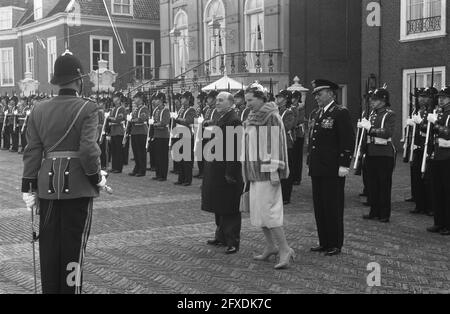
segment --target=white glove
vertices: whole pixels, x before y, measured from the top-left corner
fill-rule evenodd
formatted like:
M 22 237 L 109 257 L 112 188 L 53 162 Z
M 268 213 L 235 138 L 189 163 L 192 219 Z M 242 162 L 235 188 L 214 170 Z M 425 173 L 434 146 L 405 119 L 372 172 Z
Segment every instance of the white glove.
M 27 116 L 30 116 L 31 112 L 29 109 L 26 113 Z
M 412 119 L 407 119 L 407 122 L 406 122 L 408 126 L 414 127 L 416 124 L 414 120 Z
M 171 114 L 170 112 L 170 117 L 173 119 L 177 119 L 178 117 L 178 113 L 176 112 L 172 112 Z
M 154 125 L 155 122 L 153 118 L 149 119 L 149 125 Z
M 102 178 L 100 182 L 97 185 L 98 187 L 102 189 L 106 188 L 107 180 L 107 173 L 105 171 L 101 171 L 100 174 Z
M 339 174 L 338 172 L 339 177 L 344 178 L 348 176 L 350 172 L 349 168 L 344 167 L 340 167 L 339 170 Z
M 413 115 L 412 120 L 413 120 L 415 124 L 420 124 L 424 121 L 423 120 L 420 115 Z
M 203 115 L 201 116 L 197 119 L 199 125 L 200 124 L 201 124 L 205 121 Z
M 111 113 L 109 112 L 105 112 L 104 117 L 105 115 L 105 119 L 108 119 L 110 117 Z
M 5 115 L 9 115 L 7 114 L 9 113 L 7 109 L 4 113 Z
M 30 211 L 34 209 L 36 207 L 36 203 L 37 197 L 35 193 L 23 193 L 23 201 L 24 201 L 26 205 L 28 210 Z
M 130 122 L 132 121 L 132 115 L 130 114 L 128 115 L 127 116 L 127 121 Z
M 433 124 L 435 124 L 438 120 L 438 115 L 436 114 L 429 114 L 427 119 L 428 121 L 429 122 Z
M 360 120 L 359 122 L 358 120 L 357 127 L 358 129 L 362 129 L 363 127 Z
M 361 122 L 361 124 L 362 128 L 366 129 L 367 131 L 371 131 L 370 130 L 372 127 L 371 122 L 366 119 L 363 119 Z
M 18 111 L 16 109 L 14 112 L 14 115 L 18 115 Z

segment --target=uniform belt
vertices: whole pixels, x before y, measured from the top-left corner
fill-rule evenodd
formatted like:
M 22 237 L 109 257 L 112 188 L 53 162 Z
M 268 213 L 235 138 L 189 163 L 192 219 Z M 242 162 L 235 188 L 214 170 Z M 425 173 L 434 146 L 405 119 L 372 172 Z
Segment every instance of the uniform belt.
M 441 138 L 438 139 L 438 144 L 440 148 L 450 148 L 450 140 L 446 140 Z
M 80 152 L 70 151 L 62 151 L 60 152 L 54 152 L 48 153 L 45 155 L 45 159 L 69 159 L 67 158 L 74 159 L 78 159 L 81 157 L 81 153 Z
M 137 126 L 141 126 L 146 124 L 144 123 L 136 123 L 133 125 Z
M 121 123 L 110 123 L 111 126 L 114 126 L 121 125 Z

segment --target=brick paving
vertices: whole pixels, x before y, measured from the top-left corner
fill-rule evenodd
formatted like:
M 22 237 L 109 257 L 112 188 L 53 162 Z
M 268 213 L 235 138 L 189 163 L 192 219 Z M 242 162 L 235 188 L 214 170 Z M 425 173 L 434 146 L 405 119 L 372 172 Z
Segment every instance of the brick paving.
M 222 249 L 205 246 L 205 241 L 213 236 L 215 227 L 213 216 L 200 211 L 200 180 L 191 187 L 177 187 L 172 184 L 176 179 L 173 175 L 167 183 L 154 182 L 148 177 L 140 179 L 130 178 L 125 174 L 111 177 L 109 182 L 115 191 L 114 196 L 103 196 L 96 201 L 91 235 L 85 264 L 84 293 L 145 293 L 192 294 L 215 293 L 237 294 L 296 293 L 450 293 L 450 265 L 449 238 L 426 233 L 425 228 L 432 225 L 432 218 L 408 214 L 412 205 L 403 201 L 409 194 L 409 179 L 407 165 L 399 164 L 395 174 L 393 195 L 394 209 L 391 225 L 364 221 L 360 217 L 368 210 L 362 206 L 358 195 L 361 189 L 360 178 L 352 176 L 348 181 L 345 218 L 346 238 L 345 248 L 341 256 L 329 258 L 308 252 L 317 242 L 309 179 L 305 178 L 302 187 L 295 187 L 293 203 L 285 209 L 287 239 L 297 253 L 297 260 L 289 270 L 273 271 L 273 263 L 256 263 L 250 258 L 263 250 L 263 237 L 260 231 L 252 227 L 246 215 L 243 220 L 241 253 L 231 256 L 225 256 Z M 33 293 L 32 251 L 30 242 L 30 218 L 21 201 L 20 182 L 22 167 L 20 155 L 0 151 L 0 293 Z M 377 262 L 381 267 L 381 287 L 368 287 L 366 281 L 368 275 L 367 264 Z

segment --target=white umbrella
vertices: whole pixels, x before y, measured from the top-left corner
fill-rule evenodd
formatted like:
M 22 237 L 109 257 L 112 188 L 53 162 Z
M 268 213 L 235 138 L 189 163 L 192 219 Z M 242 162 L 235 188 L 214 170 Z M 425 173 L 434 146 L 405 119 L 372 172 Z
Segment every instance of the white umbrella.
M 237 81 L 229 77 L 225 74 L 222 78 L 215 82 L 209 85 L 201 90 L 205 92 L 217 90 L 218 91 L 238 91 L 246 88 L 247 87 L 243 85 L 243 83 Z

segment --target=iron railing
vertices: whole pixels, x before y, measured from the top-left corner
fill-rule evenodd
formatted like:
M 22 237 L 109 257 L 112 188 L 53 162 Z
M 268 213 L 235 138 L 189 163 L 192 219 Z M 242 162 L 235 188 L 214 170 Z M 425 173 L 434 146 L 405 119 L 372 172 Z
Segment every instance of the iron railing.
M 433 16 L 435 17 L 424 18 L 411 20 L 407 21 L 407 35 L 429 32 L 437 31 L 441 30 L 441 16 Z

